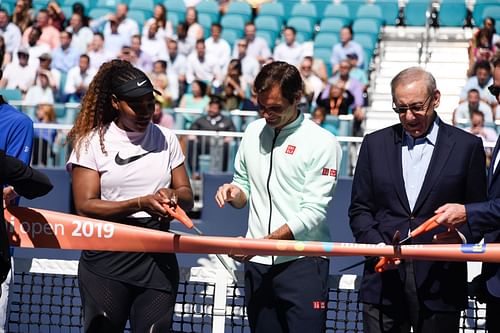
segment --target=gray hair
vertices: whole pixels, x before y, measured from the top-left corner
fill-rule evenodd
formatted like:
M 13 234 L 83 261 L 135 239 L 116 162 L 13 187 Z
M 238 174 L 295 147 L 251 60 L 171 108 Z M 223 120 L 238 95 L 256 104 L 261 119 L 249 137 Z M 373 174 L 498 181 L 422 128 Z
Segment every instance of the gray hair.
M 391 84 L 391 93 L 393 97 L 395 95 L 395 91 L 398 86 L 402 84 L 413 82 L 422 79 L 426 80 L 427 91 L 429 95 L 433 93 L 437 88 L 436 81 L 433 75 L 429 72 L 425 70 L 420 67 L 410 67 L 400 72 L 392 79 Z

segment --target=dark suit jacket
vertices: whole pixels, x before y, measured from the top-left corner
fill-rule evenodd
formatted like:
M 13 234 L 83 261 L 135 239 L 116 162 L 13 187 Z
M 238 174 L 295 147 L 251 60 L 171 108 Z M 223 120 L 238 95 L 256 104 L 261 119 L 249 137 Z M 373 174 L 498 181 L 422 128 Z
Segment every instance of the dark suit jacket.
M 13 186 L 16 193 L 29 199 L 44 195 L 52 189 L 52 185 L 46 175 L 27 166 L 21 160 L 5 155 L 4 151 L 0 149 L 0 184 L 7 184 Z M 4 281 L 10 268 L 10 253 L 9 242 L 3 212 L 0 222 L 0 282 Z M 2 201 L 2 213 L 3 211 L 3 199 Z
M 466 209 L 468 220 L 470 224 L 476 241 L 478 241 L 484 237 L 484 243 L 496 243 L 500 242 L 500 170 L 499 166 L 493 174 L 494 163 L 499 153 L 500 145 L 500 137 L 495 146 L 488 174 L 487 201 L 479 203 L 470 204 L 466 205 Z M 500 265 L 495 263 L 483 263 L 482 270 L 482 274 L 486 281 L 487 288 L 490 294 L 496 297 L 500 297 Z
M 402 140 L 403 130 L 400 124 L 380 130 L 366 136 L 362 144 L 353 181 L 351 204 L 349 209 L 350 225 L 357 243 L 385 243 L 390 245 L 394 234 L 398 229 L 403 237 L 433 215 L 436 209 L 446 203 L 468 203 L 482 201 L 486 195 L 485 155 L 482 143 L 480 139 L 462 130 L 440 122 L 439 131 L 431 160 L 420 192 L 413 210 L 411 212 L 406 194 L 402 169 Z M 419 299 L 430 309 L 436 311 L 453 311 L 465 308 L 467 300 L 467 278 L 466 263 L 420 261 L 414 260 L 414 268 Z M 373 264 L 366 264 L 360 292 L 360 300 L 366 303 L 399 306 L 405 307 L 403 295 L 404 268 L 375 274 Z M 415 244 L 430 244 L 434 234 L 446 231 L 445 227 L 438 227 L 433 231 L 411 240 Z M 473 238 L 469 226 L 465 225 L 459 230 L 469 239 Z

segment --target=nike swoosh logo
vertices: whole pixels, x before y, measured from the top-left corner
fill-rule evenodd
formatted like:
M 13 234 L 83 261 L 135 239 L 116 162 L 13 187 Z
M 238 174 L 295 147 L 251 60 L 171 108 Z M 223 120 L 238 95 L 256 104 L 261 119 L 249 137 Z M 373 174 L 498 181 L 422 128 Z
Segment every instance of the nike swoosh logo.
M 152 152 L 147 152 L 142 154 L 129 157 L 124 159 L 120 158 L 119 153 L 116 154 L 115 159 L 115 163 L 120 166 L 128 164 L 133 162 L 151 153 Z
M 137 86 L 139 87 L 146 83 L 148 81 L 146 80 L 145 80 L 141 82 L 137 82 Z

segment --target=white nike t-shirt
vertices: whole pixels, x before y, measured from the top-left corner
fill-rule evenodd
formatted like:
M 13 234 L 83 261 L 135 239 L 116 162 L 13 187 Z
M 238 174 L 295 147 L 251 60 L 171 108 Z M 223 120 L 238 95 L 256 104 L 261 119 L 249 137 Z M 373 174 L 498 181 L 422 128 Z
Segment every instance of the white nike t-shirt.
M 161 188 L 170 188 L 172 170 L 184 162 L 184 157 L 177 137 L 169 129 L 163 128 L 151 123 L 144 132 L 128 132 L 120 129 L 113 121 L 104 133 L 104 144 L 107 154 L 102 153 L 98 134 L 95 130 L 83 139 L 78 158 L 74 149 L 67 163 L 67 170 L 71 171 L 73 164 L 95 170 L 100 174 L 101 199 L 109 201 L 121 201 L 145 195 L 153 194 Z M 147 212 L 137 212 L 130 217 L 150 217 Z

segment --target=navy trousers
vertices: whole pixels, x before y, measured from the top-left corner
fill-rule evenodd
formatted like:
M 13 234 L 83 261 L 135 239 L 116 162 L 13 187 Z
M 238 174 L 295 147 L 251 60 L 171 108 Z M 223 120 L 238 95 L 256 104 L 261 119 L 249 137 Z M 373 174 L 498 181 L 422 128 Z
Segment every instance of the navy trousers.
M 306 257 L 276 265 L 266 265 L 249 262 L 245 263 L 245 298 L 251 331 L 255 333 L 304 332 L 313 333 L 325 331 L 328 296 L 328 286 L 329 260 L 319 257 Z

